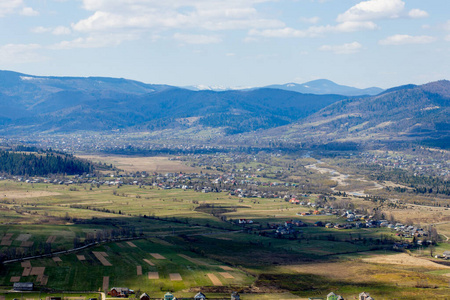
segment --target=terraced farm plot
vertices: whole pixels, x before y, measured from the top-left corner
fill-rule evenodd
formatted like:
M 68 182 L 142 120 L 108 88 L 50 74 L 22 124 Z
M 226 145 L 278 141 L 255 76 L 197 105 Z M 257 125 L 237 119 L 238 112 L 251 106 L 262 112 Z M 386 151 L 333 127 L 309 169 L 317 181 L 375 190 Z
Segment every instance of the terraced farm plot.
M 154 280 L 159 279 L 159 273 L 157 272 L 148 272 L 148 279 L 150 279 Z
M 138 276 L 142 275 L 142 266 L 137 266 L 137 274 Z
M 103 278 L 103 282 L 102 287 L 104 291 L 108 291 L 109 289 L 109 276 L 104 276 Z
M 160 260 L 162 260 L 167 259 L 165 257 L 158 253 L 150 253 L 150 255 L 154 258 Z
M 170 273 L 169 276 L 171 281 L 181 281 L 183 280 L 180 274 L 178 273 Z
M 147 259 L 143 259 L 145 262 L 151 266 L 155 266 L 155 264 L 149 260 Z
M 62 262 L 62 259 L 59 257 L 54 257 L 52 258 L 54 262 Z
M 210 279 L 214 286 L 223 286 L 222 282 L 217 277 L 216 275 L 212 273 L 208 273 L 207 275 L 209 279 Z
M 22 277 L 19 276 L 13 276 L 12 278 L 11 276 L 10 282 L 14 282 L 12 283 L 16 282 L 20 282 L 20 278 Z
M 85 261 L 86 259 L 87 258 L 83 255 L 76 255 L 78 260 L 81 261 Z
M 133 242 L 129 241 L 125 242 L 131 247 L 136 248 L 137 247 Z
M 219 272 L 219 274 L 223 277 L 227 279 L 234 279 L 234 276 L 227 272 Z
M 18 241 L 24 242 L 29 240 L 30 239 L 32 235 L 30 234 L 21 234 L 15 239 Z
M 97 259 L 101 262 L 103 266 L 112 266 L 112 265 L 104 256 L 102 252 L 92 251 L 94 252 L 92 252 Z

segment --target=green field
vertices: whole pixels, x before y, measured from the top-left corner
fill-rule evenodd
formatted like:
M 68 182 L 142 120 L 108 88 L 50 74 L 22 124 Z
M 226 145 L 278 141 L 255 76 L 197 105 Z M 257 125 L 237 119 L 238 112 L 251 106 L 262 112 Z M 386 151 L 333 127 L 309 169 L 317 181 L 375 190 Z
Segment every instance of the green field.
M 324 296 L 332 290 L 349 298 L 364 290 L 381 299 L 444 299 L 449 292 L 447 267 L 442 265 L 414 265 L 402 266 L 365 261 L 363 257 L 377 255 L 396 255 L 384 241 L 395 237 L 392 231 L 384 228 L 370 228 L 341 230 L 314 226 L 315 221 L 345 223 L 344 219 L 334 216 L 297 216 L 298 212 L 308 212 L 309 208 L 291 204 L 280 198 L 237 198 L 224 193 L 206 193 L 177 189 L 166 190 L 147 186 L 143 188 L 134 185 L 112 186 L 31 184 L 3 180 L 0 184 L 3 194 L 0 198 L 0 238 L 3 238 L 0 253 L 5 256 L 23 256 L 70 249 L 85 242 L 115 238 L 133 238 L 134 248 L 128 242 L 102 242 L 96 246 L 72 253 L 58 255 L 59 259 L 50 257 L 30 260 L 32 268 L 45 267 L 46 283 L 37 275 L 24 275 L 24 268 L 20 262 L 3 265 L 0 269 L 0 290 L 11 290 L 11 279 L 35 283 L 42 292 L 54 291 L 103 291 L 104 277 L 109 277 L 108 287 L 126 287 L 158 297 L 171 290 L 178 297 L 191 297 L 200 289 L 210 297 L 228 297 L 232 290 L 241 291 L 243 299 L 290 299 Z M 270 224 L 280 224 L 292 219 L 301 220 L 309 226 L 297 228 L 296 235 L 276 237 Z M 232 221 L 243 218 L 253 220 L 254 224 L 238 225 Z M 104 259 L 112 266 L 104 266 L 94 252 L 105 253 Z M 314 202 L 319 196 L 311 193 L 305 200 Z M 179 274 L 182 280 L 171 280 L 170 274 Z M 156 259 L 151 253 L 161 255 L 166 259 Z M 425 248 L 421 256 L 425 257 L 429 254 Z M 447 249 L 446 243 L 436 249 Z M 365 204 L 358 198 L 355 203 Z M 212 282 L 216 277 L 220 283 Z M 157 272 L 159 278 L 153 279 Z

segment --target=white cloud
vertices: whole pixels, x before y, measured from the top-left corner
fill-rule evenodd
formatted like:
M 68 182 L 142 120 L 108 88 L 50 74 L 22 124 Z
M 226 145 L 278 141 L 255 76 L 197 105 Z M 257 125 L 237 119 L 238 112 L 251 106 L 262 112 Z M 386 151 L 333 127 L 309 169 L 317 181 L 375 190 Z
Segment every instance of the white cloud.
M 380 19 L 384 19 L 397 18 L 404 8 L 405 4 L 402 0 L 370 0 L 366 1 L 363 1 L 355 5 L 342 14 L 337 17 L 337 22 L 360 21 L 370 21 Z
M 0 63 L 7 64 L 14 64 L 35 62 L 44 60 L 45 58 L 40 55 L 36 51 L 42 48 L 39 44 L 8 44 L 6 45 L 0 46 Z
M 353 54 L 358 52 L 361 50 L 362 46 L 361 44 L 357 42 L 352 42 L 354 43 L 349 43 L 341 45 L 324 45 L 320 47 L 319 48 L 320 51 L 332 52 L 338 54 Z
M 222 41 L 219 37 L 215 36 L 202 35 L 190 34 L 183 34 L 177 33 L 173 35 L 174 39 L 175 39 L 184 43 L 191 44 L 208 44 L 219 43 Z
M 52 34 L 55 35 L 67 35 L 71 33 L 71 30 L 68 28 L 63 26 L 59 26 L 57 27 L 52 30 Z
M 379 41 L 379 44 L 384 45 L 396 45 L 415 44 L 428 44 L 436 41 L 437 40 L 435 37 L 429 36 L 419 36 L 403 35 L 397 34 L 399 35 L 394 35 L 387 38 Z
M 88 32 L 128 30 L 155 30 L 197 28 L 208 30 L 221 30 L 283 27 L 284 23 L 276 19 L 268 19 L 261 16 L 255 7 L 256 3 L 276 1 L 276 0 L 182 0 L 145 0 L 83 0 L 83 7 L 94 13 L 89 17 L 79 21 L 72 25 L 73 29 L 77 31 Z
M 425 18 L 429 16 L 429 15 L 426 11 L 418 9 L 413 9 L 409 11 L 408 16 L 412 18 Z
M 47 27 L 39 26 L 31 29 L 31 32 L 40 34 L 44 33 L 48 33 L 50 32 L 54 35 L 66 35 L 71 33 L 71 29 L 63 26 L 58 26 L 54 28 L 50 27 Z
M 272 38 L 283 38 L 302 37 L 306 37 L 308 36 L 307 32 L 300 30 L 292 29 L 294 28 L 284 27 L 286 28 L 278 29 L 273 29 L 259 30 L 253 29 L 249 31 L 249 35 L 252 36 L 258 36 Z
M 261 30 L 253 29 L 249 31 L 249 36 L 258 36 L 270 38 L 293 38 L 316 37 L 322 35 L 326 33 L 335 33 L 352 32 L 364 30 L 374 30 L 378 28 L 376 24 L 372 22 L 344 22 L 334 26 L 330 25 L 322 26 L 312 26 L 304 30 L 295 29 L 288 27 L 277 29 L 267 29 Z
M 84 38 L 82 37 L 73 40 L 60 42 L 49 47 L 50 49 L 59 50 L 65 50 L 77 48 L 97 48 L 118 46 L 120 44 L 125 41 L 134 40 L 138 37 L 134 34 L 99 34 L 97 35 L 92 35 Z
M 445 30 L 450 31 L 450 20 L 447 21 L 447 22 L 442 25 L 442 28 Z
M 24 1 L 22 0 L 0 0 L 0 17 L 3 17 L 10 14 L 19 14 L 25 16 L 34 16 L 39 15 L 39 12 L 35 11 L 33 8 L 25 6 Z
M 21 15 L 28 16 L 35 16 L 39 15 L 39 12 L 34 10 L 33 8 L 29 7 L 23 7 L 20 13 Z
M 300 20 L 301 22 L 311 24 L 317 24 L 320 20 L 320 18 L 316 16 L 317 17 L 309 17 L 311 18 L 301 17 Z
M 43 34 L 41 33 L 46 33 L 52 31 L 52 28 L 42 27 L 44 26 L 37 26 L 39 27 L 35 27 L 31 29 L 31 32 L 36 33 Z

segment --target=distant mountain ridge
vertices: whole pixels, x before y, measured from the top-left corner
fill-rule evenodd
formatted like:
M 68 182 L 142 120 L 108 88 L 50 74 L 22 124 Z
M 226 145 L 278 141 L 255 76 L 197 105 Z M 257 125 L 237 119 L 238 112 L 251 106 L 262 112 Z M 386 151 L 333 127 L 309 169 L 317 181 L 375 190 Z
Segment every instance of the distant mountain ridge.
M 274 85 L 266 86 L 266 88 L 272 88 L 293 91 L 301 93 L 316 94 L 322 95 L 327 94 L 336 94 L 348 96 L 376 95 L 384 91 L 383 89 L 376 87 L 372 87 L 363 89 L 342 85 L 337 84 L 329 80 L 323 79 L 319 79 L 300 84 L 294 83 L 290 83 L 279 85 Z
M 150 130 L 170 128 L 184 128 L 192 126 L 222 128 L 228 133 L 244 132 L 284 125 L 308 116 L 334 102 L 347 97 L 339 95 L 305 95 L 294 92 L 272 89 L 257 89 L 245 91 L 193 91 L 165 85 L 152 85 L 124 79 L 96 77 L 55 77 L 35 76 L 0 70 L 0 134 L 12 133 L 55 132 L 70 132 L 78 130 L 88 130 L 97 131 L 121 129 L 134 130 Z

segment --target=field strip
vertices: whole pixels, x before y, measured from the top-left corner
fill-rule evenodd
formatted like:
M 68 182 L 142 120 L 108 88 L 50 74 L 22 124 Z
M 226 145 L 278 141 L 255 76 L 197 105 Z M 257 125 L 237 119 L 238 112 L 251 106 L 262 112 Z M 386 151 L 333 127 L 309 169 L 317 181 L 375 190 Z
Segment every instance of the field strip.
M 41 279 L 40 282 L 41 280 L 41 285 L 45 285 L 49 282 L 48 281 L 49 276 L 47 275 L 42 275 Z
M 137 273 L 138 277 L 140 275 L 142 275 L 142 266 L 138 265 L 140 266 L 137 266 Z
M 219 274 L 223 277 L 227 279 L 234 279 L 234 276 L 230 274 L 227 272 L 219 272 Z
M 108 257 L 108 254 L 105 252 L 97 252 L 100 254 L 105 257 Z
M 194 258 L 189 257 L 189 256 L 183 254 L 179 254 L 177 255 L 197 265 L 207 266 L 210 267 L 210 265 L 204 262 Z
M 155 264 L 149 260 L 147 259 L 143 259 L 145 262 L 151 266 L 155 266 Z
M 48 276 L 43 274 L 41 274 L 37 276 L 36 282 L 40 282 L 42 285 L 46 285 L 48 281 Z
M 159 279 L 159 273 L 157 272 L 148 272 L 148 279 Z
M 45 271 L 45 267 L 32 267 L 30 274 L 31 276 L 36 275 L 43 275 Z
M 85 261 L 86 259 L 84 255 L 76 255 L 78 260 L 81 261 Z
M 225 271 L 234 271 L 231 267 L 227 266 L 221 266 L 219 267 Z
M 372 263 L 383 264 L 405 265 L 425 267 L 433 268 L 438 269 L 449 269 L 450 267 L 433 262 L 426 259 L 417 257 L 411 256 L 405 253 L 389 255 L 373 255 L 366 258 L 362 258 L 363 261 Z
M 13 276 L 12 278 L 11 276 L 10 282 L 14 282 L 12 283 L 16 282 L 20 282 L 20 278 L 22 277 L 19 276 Z
M 138 247 L 132 242 L 130 241 L 125 242 L 131 247 L 136 248 Z
M 11 239 L 14 234 L 12 233 L 9 233 L 5 234 L 6 235 L 2 238 L 5 239 Z
M 159 259 L 163 260 L 161 259 L 166 259 L 165 257 L 157 253 L 150 253 L 150 255 L 154 257 L 155 259 Z
M 0 298 L 0 300 L 5 300 L 5 296 L 1 295 Z
M 155 243 L 167 246 L 172 246 L 174 245 L 164 240 L 157 238 L 150 238 L 149 240 L 154 243 Z
M 27 260 L 22 262 L 21 261 L 21 266 L 24 268 L 31 268 L 31 261 Z
M 53 236 L 49 236 L 46 241 L 46 243 L 51 243 L 55 242 L 56 238 L 56 236 L 52 235 Z
M 32 247 L 34 243 L 33 241 L 22 241 L 21 246 L 22 247 Z
M 102 287 L 104 291 L 108 291 L 109 287 L 109 276 L 104 276 L 103 279 L 103 283 Z
M 207 275 L 215 287 L 216 286 L 223 286 L 222 282 L 217 278 L 217 276 L 212 273 L 208 273 Z
M 0 245 L 3 246 L 11 246 L 12 242 L 12 240 L 6 239 L 3 238 L 1 241 Z
M 25 268 L 24 269 L 22 275 L 22 277 L 25 277 L 30 275 L 32 267 L 31 269 L 31 267 L 27 267 Z
M 59 257 L 54 257 L 52 258 L 54 262 L 62 262 L 61 258 Z
M 117 246 L 121 248 L 122 248 L 126 247 L 121 243 L 116 243 Z
M 112 264 L 103 256 L 101 252 L 92 251 L 92 252 L 99 261 L 105 266 L 112 266 Z
M 170 273 L 169 276 L 171 281 L 182 281 L 182 278 L 180 274 L 178 273 Z
M 30 234 L 21 234 L 15 239 L 18 241 L 24 242 L 28 240 L 30 238 L 31 238 L 32 235 Z

